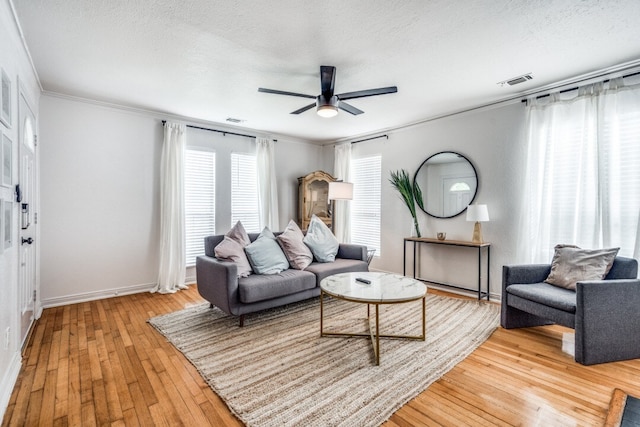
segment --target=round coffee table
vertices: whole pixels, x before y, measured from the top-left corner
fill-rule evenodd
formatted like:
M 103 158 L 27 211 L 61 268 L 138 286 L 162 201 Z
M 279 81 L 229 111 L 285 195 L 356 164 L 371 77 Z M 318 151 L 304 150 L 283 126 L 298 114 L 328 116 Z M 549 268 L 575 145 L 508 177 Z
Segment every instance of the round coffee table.
M 413 340 L 425 340 L 425 324 L 426 312 L 425 303 L 427 288 L 425 284 L 417 280 L 404 276 L 390 273 L 370 272 L 353 272 L 337 274 L 327 277 L 320 282 L 321 291 L 320 306 L 320 331 L 322 337 L 354 337 L 358 336 L 371 337 L 376 365 L 380 364 L 380 357 L 379 338 L 403 338 Z M 353 333 L 324 331 L 324 311 L 323 300 L 325 294 L 335 298 L 353 302 L 367 304 L 367 308 L 370 333 Z M 422 334 L 418 336 L 408 335 L 392 335 L 380 334 L 379 325 L 379 305 L 405 303 L 422 299 L 422 315 L 421 324 Z M 375 326 L 372 328 L 370 305 L 375 305 Z M 355 280 L 359 278 L 363 279 L 371 283 L 365 283 Z

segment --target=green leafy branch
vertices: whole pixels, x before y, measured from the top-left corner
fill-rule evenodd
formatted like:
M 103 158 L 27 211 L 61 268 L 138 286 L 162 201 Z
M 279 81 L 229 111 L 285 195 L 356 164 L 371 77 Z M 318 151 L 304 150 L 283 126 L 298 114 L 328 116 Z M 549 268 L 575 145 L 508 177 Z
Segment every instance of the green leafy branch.
M 407 171 L 403 169 L 396 172 L 391 171 L 389 181 L 399 193 L 402 199 L 403 199 L 409 210 L 413 219 L 417 237 L 421 237 L 420 229 L 417 217 L 416 204 L 422 209 L 424 208 L 422 192 L 417 183 L 412 183 Z

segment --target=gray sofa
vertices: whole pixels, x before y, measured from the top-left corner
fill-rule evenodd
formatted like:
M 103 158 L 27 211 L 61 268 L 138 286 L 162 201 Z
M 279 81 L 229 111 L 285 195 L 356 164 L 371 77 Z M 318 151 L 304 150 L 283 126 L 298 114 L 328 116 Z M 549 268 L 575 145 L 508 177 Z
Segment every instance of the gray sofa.
M 288 269 L 278 274 L 268 275 L 252 274 L 248 277 L 238 278 L 236 263 L 223 261 L 215 257 L 214 249 L 224 238 L 224 234 L 205 237 L 205 255 L 196 258 L 197 288 L 201 296 L 218 308 L 231 315 L 240 316 L 239 323 L 243 327 L 245 314 L 251 313 L 314 297 L 320 294 L 319 282 L 330 275 L 346 272 L 368 271 L 367 256 L 367 247 L 362 245 L 348 244 L 340 244 L 335 262 L 323 263 L 314 262 L 304 270 Z M 250 233 L 249 237 L 252 242 L 258 237 L 258 233 Z
M 587 281 L 577 282 L 576 291 L 565 289 L 544 283 L 551 270 L 551 265 L 542 264 L 532 265 L 503 266 L 501 314 L 501 327 L 509 329 L 545 325 L 555 323 L 571 328 L 575 330 L 575 362 L 587 365 L 622 360 L 640 358 L 640 282 L 637 278 L 638 270 L 638 263 L 635 259 L 620 257 L 616 257 L 610 271 L 603 281 Z

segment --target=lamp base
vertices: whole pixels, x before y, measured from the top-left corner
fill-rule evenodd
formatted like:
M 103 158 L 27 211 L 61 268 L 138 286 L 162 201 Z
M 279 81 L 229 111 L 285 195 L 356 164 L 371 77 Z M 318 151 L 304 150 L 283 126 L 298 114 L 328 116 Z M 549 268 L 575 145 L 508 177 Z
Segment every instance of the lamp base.
M 483 239 L 482 235 L 481 224 L 480 222 L 475 222 L 472 240 L 473 243 L 483 243 Z

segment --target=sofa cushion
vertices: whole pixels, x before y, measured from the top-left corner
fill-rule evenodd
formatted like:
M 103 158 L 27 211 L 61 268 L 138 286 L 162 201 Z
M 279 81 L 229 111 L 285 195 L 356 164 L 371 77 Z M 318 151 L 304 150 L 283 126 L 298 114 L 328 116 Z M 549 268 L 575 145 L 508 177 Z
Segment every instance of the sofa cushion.
M 533 284 L 512 284 L 506 288 L 507 293 L 529 300 L 567 312 L 572 313 L 576 313 L 576 292 L 571 290 L 562 288 L 545 283 L 537 283 Z
M 618 252 L 620 248 L 598 249 L 582 249 L 576 246 L 570 245 L 556 245 L 552 262 L 551 271 L 545 282 L 557 286 L 568 289 L 575 290 L 577 281 L 599 280 L 603 280 L 611 268 Z
M 269 229 L 265 227 L 256 240 L 251 243 L 244 248 L 253 270 L 257 274 L 265 274 L 269 275 L 278 273 L 289 268 L 289 263 L 275 237 Z
M 368 265 L 366 261 L 348 259 L 336 258 L 334 262 L 328 263 L 321 263 L 315 262 L 309 265 L 304 271 L 313 272 L 316 276 L 317 284 L 319 284 L 321 280 L 331 275 L 348 272 L 353 272 L 368 271 Z
M 291 267 L 300 270 L 304 270 L 313 260 L 313 254 L 303 241 L 304 236 L 301 230 L 293 220 L 291 220 L 283 232 L 283 233 L 276 237 L 282 247 Z
M 249 237 L 241 222 L 239 220 L 225 235 L 224 239 L 220 243 L 215 246 L 214 251 L 215 256 L 220 259 L 231 261 L 237 264 L 237 273 L 238 277 L 246 277 L 252 273 L 252 269 L 248 259 L 244 251 L 244 247 L 250 243 Z
M 303 241 L 311 250 L 316 261 L 323 263 L 324 262 L 332 262 L 334 261 L 339 248 L 339 242 L 327 225 L 314 214 L 311 218 L 310 223 Z
M 316 279 L 314 274 L 309 272 L 291 269 L 288 269 L 279 273 L 270 275 L 260 275 L 256 274 L 243 278 L 238 279 L 238 289 L 240 302 L 245 303 L 252 303 L 292 294 L 298 292 L 310 289 L 316 288 Z

